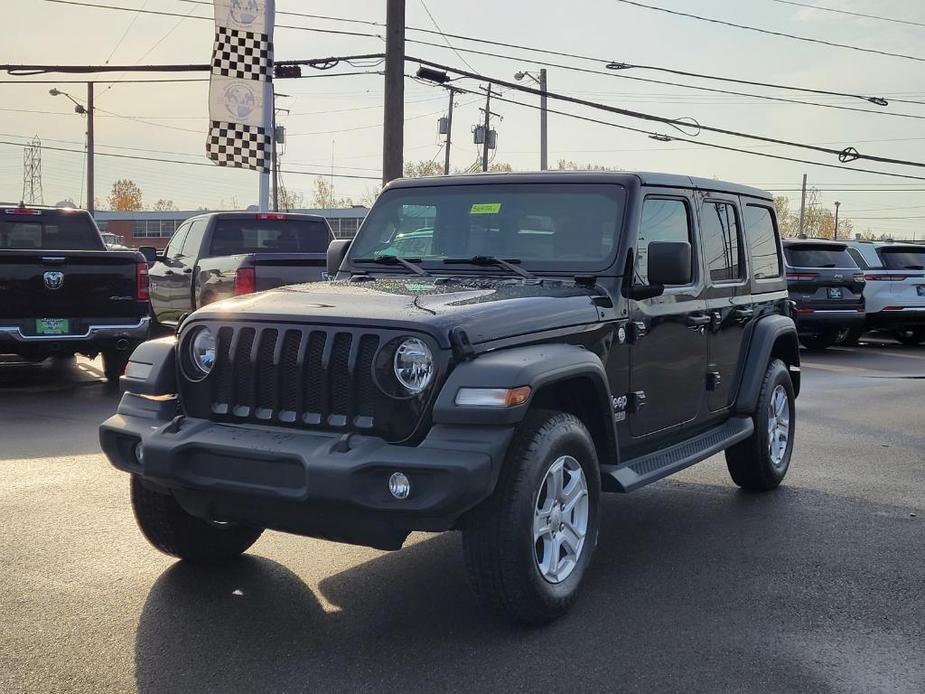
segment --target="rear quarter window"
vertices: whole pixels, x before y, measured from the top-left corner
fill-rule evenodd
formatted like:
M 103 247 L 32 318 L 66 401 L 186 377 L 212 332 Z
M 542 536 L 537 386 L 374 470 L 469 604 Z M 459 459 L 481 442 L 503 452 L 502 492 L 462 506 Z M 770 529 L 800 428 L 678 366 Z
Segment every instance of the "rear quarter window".
M 781 277 L 781 270 L 778 236 L 771 209 L 767 207 L 755 205 L 746 205 L 744 216 L 744 227 L 753 277 L 758 280 Z

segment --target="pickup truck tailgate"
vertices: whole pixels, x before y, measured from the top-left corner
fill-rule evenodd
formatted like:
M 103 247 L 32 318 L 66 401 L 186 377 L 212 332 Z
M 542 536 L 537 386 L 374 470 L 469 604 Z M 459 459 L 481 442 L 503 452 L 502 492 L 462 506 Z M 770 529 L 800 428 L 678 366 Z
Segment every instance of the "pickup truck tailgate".
M 14 250 L 0 250 L 0 318 L 78 318 L 91 316 L 95 318 L 120 318 L 139 317 L 146 314 L 146 302 L 136 300 L 138 261 L 140 257 L 133 252 Z

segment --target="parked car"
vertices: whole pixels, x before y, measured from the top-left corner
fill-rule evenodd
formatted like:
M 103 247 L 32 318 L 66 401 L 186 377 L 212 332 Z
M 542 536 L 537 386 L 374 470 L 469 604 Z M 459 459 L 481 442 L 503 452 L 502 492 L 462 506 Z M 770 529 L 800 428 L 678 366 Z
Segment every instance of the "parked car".
M 865 281 L 866 319 L 864 327 L 852 330 L 847 338 L 847 342 L 857 342 L 864 330 L 884 331 L 903 344 L 917 345 L 925 341 L 925 246 L 901 243 L 853 241 L 848 243 L 848 252 L 864 273 Z
M 150 261 L 151 303 L 158 326 L 174 331 L 182 318 L 198 308 L 222 299 L 286 285 L 321 280 L 325 274 L 327 248 L 333 236 L 327 221 L 321 216 L 286 213 L 220 212 L 200 215 L 185 221 L 175 232 L 162 254 L 147 246 L 140 249 Z
M 184 322 L 177 337 L 148 342 L 133 355 L 117 414 L 100 426 L 101 445 L 112 464 L 131 475 L 131 497 L 142 532 L 160 551 L 195 562 L 223 561 L 244 552 L 266 528 L 396 550 L 413 530 L 461 530 L 470 582 L 483 603 L 522 623 L 541 624 L 562 615 L 574 601 L 598 542 L 602 492 L 631 492 L 724 450 L 732 481 L 750 491 L 772 490 L 781 483 L 790 465 L 800 379 L 798 335 L 791 316 L 772 197 L 763 191 L 720 181 L 661 174 L 559 173 L 460 176 L 393 181 L 380 196 L 352 242 L 333 241 L 327 266 L 337 281 L 289 287 L 200 308 Z M 422 209 L 435 221 L 416 257 L 380 254 L 401 235 L 420 228 Z
M 865 321 L 864 276 L 849 254 L 844 243 L 812 239 L 808 240 L 787 240 L 783 242 L 785 266 L 790 298 L 795 304 L 795 319 L 801 343 L 809 349 L 816 350 L 828 348 L 849 331 L 862 329 Z
M 148 271 L 144 256 L 134 251 L 108 251 L 90 214 L 86 210 L 17 206 L 0 210 L 0 354 L 12 354 L 36 362 L 51 357 L 69 357 L 79 353 L 91 357 L 102 354 L 106 379 L 117 382 L 133 349 L 149 337 Z

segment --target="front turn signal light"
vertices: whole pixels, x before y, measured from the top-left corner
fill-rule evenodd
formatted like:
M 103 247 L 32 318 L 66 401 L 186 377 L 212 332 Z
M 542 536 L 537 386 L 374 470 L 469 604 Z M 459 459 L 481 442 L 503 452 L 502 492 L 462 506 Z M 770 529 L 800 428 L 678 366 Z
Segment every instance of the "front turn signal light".
M 515 407 L 523 404 L 529 399 L 531 392 L 531 386 L 523 386 L 514 388 L 459 388 L 455 400 L 456 406 L 468 406 L 483 407 L 506 408 Z

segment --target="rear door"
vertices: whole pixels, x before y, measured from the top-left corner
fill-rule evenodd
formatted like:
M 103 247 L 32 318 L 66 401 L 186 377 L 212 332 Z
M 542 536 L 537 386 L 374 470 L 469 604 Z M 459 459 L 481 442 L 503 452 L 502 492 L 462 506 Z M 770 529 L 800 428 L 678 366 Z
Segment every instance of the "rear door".
M 693 201 L 689 190 L 648 193 L 643 200 L 635 255 L 634 286 L 647 285 L 647 246 L 654 241 L 686 241 L 692 245 L 692 282 L 686 286 L 668 286 L 660 297 L 630 301 L 630 327 L 632 343 L 630 351 L 630 383 L 633 413 L 630 417 L 630 432 L 636 438 L 667 429 L 681 427 L 696 420 L 702 409 L 704 392 L 704 370 L 707 351 L 706 320 L 702 273 L 697 262 L 698 246 L 695 240 Z
M 709 341 L 706 373 L 704 377 L 709 411 L 714 412 L 728 407 L 732 401 L 744 336 L 744 328 L 754 313 L 748 279 L 742 228 L 742 220 L 737 196 L 710 192 L 701 198 L 699 210 L 705 273 L 707 281 L 706 298 L 706 310 L 710 320 L 708 326 Z

